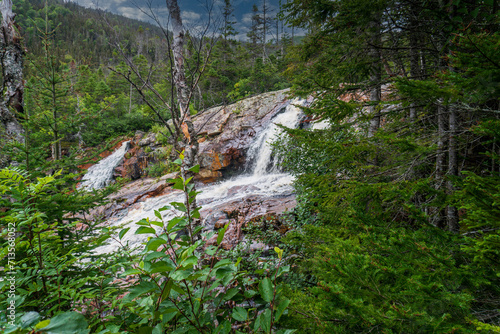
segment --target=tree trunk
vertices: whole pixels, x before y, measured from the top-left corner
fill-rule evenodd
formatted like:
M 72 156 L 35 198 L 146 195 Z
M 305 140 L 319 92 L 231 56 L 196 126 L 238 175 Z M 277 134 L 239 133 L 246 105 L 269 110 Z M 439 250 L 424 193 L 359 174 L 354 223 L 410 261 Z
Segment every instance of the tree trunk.
M 381 115 L 379 105 L 380 100 L 381 102 L 381 83 L 382 63 L 380 50 L 376 47 L 380 45 L 380 22 L 378 21 L 372 23 L 373 29 L 370 50 L 372 61 L 372 73 L 370 77 L 370 83 L 371 87 L 370 94 L 370 100 L 371 104 L 369 108 L 369 112 L 372 117 L 370 123 L 368 133 L 368 137 L 372 137 L 379 128 L 380 126 Z
M 167 7 L 169 11 L 171 19 L 173 36 L 172 51 L 175 70 L 173 74 L 173 83 L 176 90 L 177 102 L 179 110 L 179 118 L 172 117 L 176 128 L 180 127 L 184 136 L 182 147 L 184 151 L 184 158 L 181 167 L 181 171 L 182 177 L 186 179 L 194 175 L 189 169 L 195 166 L 197 162 L 198 148 L 197 134 L 195 132 L 189 109 L 189 101 L 191 97 L 186 81 L 184 65 L 184 38 L 185 34 L 181 17 L 180 9 L 176 0 L 166 0 Z M 186 198 L 186 207 L 193 209 L 196 207 L 196 201 L 189 203 Z M 193 236 L 191 233 L 195 226 L 190 227 L 190 239 L 193 240 Z M 174 116 L 174 111 L 171 116 Z
M 409 33 L 410 49 L 410 75 L 411 79 L 416 80 L 421 79 L 419 53 L 418 49 L 419 47 L 418 42 L 419 40 L 417 35 L 418 33 L 418 10 L 412 2 L 410 13 L 410 29 Z M 409 120 L 414 123 L 417 119 L 417 109 L 415 103 L 411 103 L 410 108 Z
M 0 10 L 2 14 L 2 21 L 0 37 L 1 51 L 1 60 L 3 79 L 2 87 L 4 92 L 2 101 L 0 101 L 0 117 L 6 132 L 7 140 L 15 140 L 19 142 L 24 142 L 24 131 L 17 119 L 14 111 L 21 115 L 24 111 L 23 106 L 23 95 L 24 91 L 23 78 L 23 57 L 24 53 L 21 44 L 21 40 L 16 28 L 14 19 L 15 15 L 12 11 L 12 0 L 3 0 L 0 4 Z
M 452 105 L 449 109 L 449 126 L 448 149 L 448 176 L 458 176 L 457 144 L 456 140 L 457 128 L 457 117 L 455 108 Z M 458 212 L 456 207 L 449 205 L 447 209 L 447 223 L 449 231 L 455 233 L 459 233 Z M 452 180 L 448 179 L 447 184 L 448 195 L 452 195 L 454 191 L 454 186 Z

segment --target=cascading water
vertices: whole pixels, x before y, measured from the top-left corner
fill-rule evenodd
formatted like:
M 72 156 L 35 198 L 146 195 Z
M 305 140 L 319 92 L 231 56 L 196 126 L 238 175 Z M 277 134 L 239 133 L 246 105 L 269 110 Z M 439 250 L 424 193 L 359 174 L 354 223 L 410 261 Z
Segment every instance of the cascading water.
M 301 109 L 295 105 L 302 103 L 301 100 L 295 99 L 287 106 L 285 112 L 282 113 L 276 116 L 268 127 L 257 136 L 253 144 L 250 148 L 247 155 L 247 160 L 250 161 L 252 167 L 250 170 L 254 176 L 262 176 L 268 173 L 275 173 L 279 172 L 278 162 L 272 157 L 272 146 L 271 144 L 281 132 L 280 125 L 290 128 L 295 128 L 298 126 L 302 113 Z
M 109 156 L 105 158 L 98 163 L 90 167 L 87 172 L 83 177 L 80 187 L 86 189 L 90 190 L 95 189 L 100 189 L 105 187 L 109 185 L 113 179 L 113 169 L 117 166 L 123 161 L 125 153 L 128 151 L 129 145 L 129 141 L 125 141 L 127 142 L 122 143 L 121 147 L 114 152 Z
M 292 128 L 298 126 L 301 115 L 301 109 L 295 105 L 302 104 L 306 101 L 295 99 L 286 108 L 284 112 L 277 115 L 267 127 L 257 136 L 249 149 L 247 161 L 249 161 L 246 173 L 237 177 L 224 181 L 206 186 L 202 186 L 197 189 L 202 192 L 197 196 L 197 203 L 202 206 L 201 214 L 214 208 L 222 206 L 226 203 L 244 199 L 249 196 L 258 196 L 264 198 L 270 198 L 293 193 L 292 183 L 294 178 L 289 174 L 280 172 L 276 161 L 273 161 L 271 143 L 281 131 L 277 124 Z M 118 226 L 122 225 L 131 228 L 121 242 L 134 246 L 143 241 L 143 236 L 133 234 L 138 227 L 135 223 L 144 218 L 155 219 L 154 211 L 167 205 L 171 202 L 182 202 L 184 198 L 183 194 L 176 192 L 164 196 L 149 198 L 145 201 L 137 204 L 133 208 L 114 217 L 112 221 L 108 221 L 111 225 Z M 114 251 L 118 248 L 117 242 L 98 248 L 96 253 L 108 253 Z

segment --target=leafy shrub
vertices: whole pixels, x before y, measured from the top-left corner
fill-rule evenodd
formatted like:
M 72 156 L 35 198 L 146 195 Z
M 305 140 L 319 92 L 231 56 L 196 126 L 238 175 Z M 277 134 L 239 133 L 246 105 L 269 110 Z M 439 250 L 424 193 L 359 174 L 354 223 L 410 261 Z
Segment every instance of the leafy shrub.
M 0 285 L 0 305 L 4 310 L 15 304 L 16 320 L 22 319 L 21 315 L 36 311 L 40 317 L 45 318 L 71 310 L 93 310 L 87 314 L 91 323 L 98 321 L 110 308 L 111 302 L 119 291 L 113 283 L 111 265 L 99 256 L 91 255 L 92 251 L 99 246 L 110 236 L 109 229 L 98 228 L 99 222 L 89 222 L 78 216 L 90 205 L 101 202 L 97 196 L 77 192 L 61 193 L 62 184 L 60 171 L 51 176 L 41 177 L 31 182 L 29 173 L 19 169 L 9 168 L 0 170 L 0 206 L 7 209 L 0 221 L 0 267 L 7 268 L 15 280 L 15 293 L 8 280 L 1 280 Z M 14 321 L 2 313 L 0 317 L 0 325 Z
M 166 174 L 174 172 L 178 170 L 177 166 L 169 162 L 160 161 L 149 165 L 146 169 L 147 175 L 150 177 L 159 177 Z
M 163 147 L 164 146 L 169 146 L 170 134 L 167 129 L 166 126 L 155 123 L 151 128 L 151 131 L 155 133 L 157 141 L 161 143 Z

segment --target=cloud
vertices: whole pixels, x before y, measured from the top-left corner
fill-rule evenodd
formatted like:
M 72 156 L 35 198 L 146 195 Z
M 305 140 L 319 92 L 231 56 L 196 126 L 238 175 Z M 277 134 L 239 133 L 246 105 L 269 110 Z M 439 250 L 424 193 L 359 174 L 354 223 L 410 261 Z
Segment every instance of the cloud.
M 252 19 L 253 13 L 245 13 L 247 14 L 243 14 L 241 21 L 241 23 L 245 24 L 246 25 L 251 25 L 252 21 Z
M 85 7 L 98 8 L 122 15 L 129 18 L 141 20 L 156 24 L 145 12 L 149 14 L 152 11 L 158 18 L 161 24 L 165 25 L 168 20 L 168 11 L 166 8 L 165 0 L 72 0 Z M 224 0 L 178 0 L 181 10 L 182 18 L 187 29 L 192 30 L 203 29 L 209 18 L 207 8 L 212 7 L 212 16 L 210 19 L 212 25 L 215 21 L 215 26 L 220 26 L 220 19 L 221 9 L 224 4 Z M 233 0 L 235 28 L 239 34 L 234 37 L 240 40 L 245 40 L 248 31 L 252 21 L 252 7 L 255 3 L 261 11 L 262 4 L 262 0 Z M 278 13 L 278 4 L 279 0 L 266 0 L 266 5 L 270 8 L 269 15 L 272 17 Z
M 193 11 L 181 11 L 181 17 L 183 21 L 187 23 L 191 23 L 194 21 L 200 20 L 201 16 L 202 15 Z

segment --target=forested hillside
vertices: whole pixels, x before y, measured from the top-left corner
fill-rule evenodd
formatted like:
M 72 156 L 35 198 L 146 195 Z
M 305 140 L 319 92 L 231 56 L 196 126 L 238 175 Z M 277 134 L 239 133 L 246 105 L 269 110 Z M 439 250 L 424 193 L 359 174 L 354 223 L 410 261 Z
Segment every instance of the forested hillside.
M 236 41 L 232 0 L 219 3 L 220 24 L 197 33 L 185 29 L 177 0 L 166 0 L 172 30 L 58 1 L 18 0 L 9 13 L 9 0 L 2 0 L 1 53 L 3 87 L 1 100 L 0 241 L 0 330 L 10 333 L 500 333 L 500 70 L 499 7 L 497 1 L 343 0 L 306 1 L 292 0 L 280 4 L 280 13 L 271 19 L 266 0 L 254 4 L 247 41 Z M 109 196 L 132 179 L 118 178 L 113 185 L 96 190 L 77 186 L 88 165 L 94 163 L 105 148 L 124 146 L 123 159 L 145 165 L 152 156 L 155 163 L 133 172 L 148 190 L 137 194 L 130 208 L 126 198 Z M 246 204 L 250 197 L 237 197 L 257 184 L 241 185 L 228 177 L 242 172 L 263 184 L 278 171 L 281 180 L 293 180 L 294 192 L 279 184 L 286 192 L 266 198 L 273 204 L 258 207 L 260 214 L 244 222 L 235 207 L 207 213 L 200 207 L 212 205 L 199 189 Z M 156 198 L 177 193 L 181 199 L 151 210 L 151 216 L 119 227 L 109 223 L 145 208 L 142 197 Z M 281 23 L 306 34 L 299 41 L 285 34 L 268 37 Z M 203 187 L 201 174 L 233 184 L 231 190 Z M 257 168 L 256 147 L 276 139 L 263 165 Z M 268 208 L 296 196 L 296 208 L 279 215 Z M 263 129 L 265 124 L 289 114 L 296 118 L 279 124 L 299 124 L 295 129 L 277 125 Z M 246 97 L 289 87 L 289 99 L 277 101 L 284 91 L 240 101 Z M 137 248 L 128 242 L 130 234 L 144 238 Z M 110 242 L 120 249 L 107 255 L 101 250 Z M 122 205 L 125 210 L 104 215 Z M 125 150 L 124 140 L 136 146 Z M 214 166 L 214 173 L 206 173 L 207 166 Z
M 156 50 L 161 44 L 157 41 L 162 32 L 158 27 L 148 23 L 130 19 L 99 10 L 85 8 L 74 3 L 52 0 L 47 2 L 40 0 L 23 0 L 14 2 L 14 11 L 17 15 L 16 20 L 19 26 L 28 54 L 36 56 L 43 56 L 43 44 L 40 38 L 40 28 L 43 32 L 47 25 L 49 31 L 53 32 L 50 37 L 55 41 L 54 50 L 62 59 L 67 55 L 93 67 L 115 65 L 118 60 L 112 42 L 116 33 L 130 55 L 144 54 L 153 59 L 166 50 L 162 49 Z

